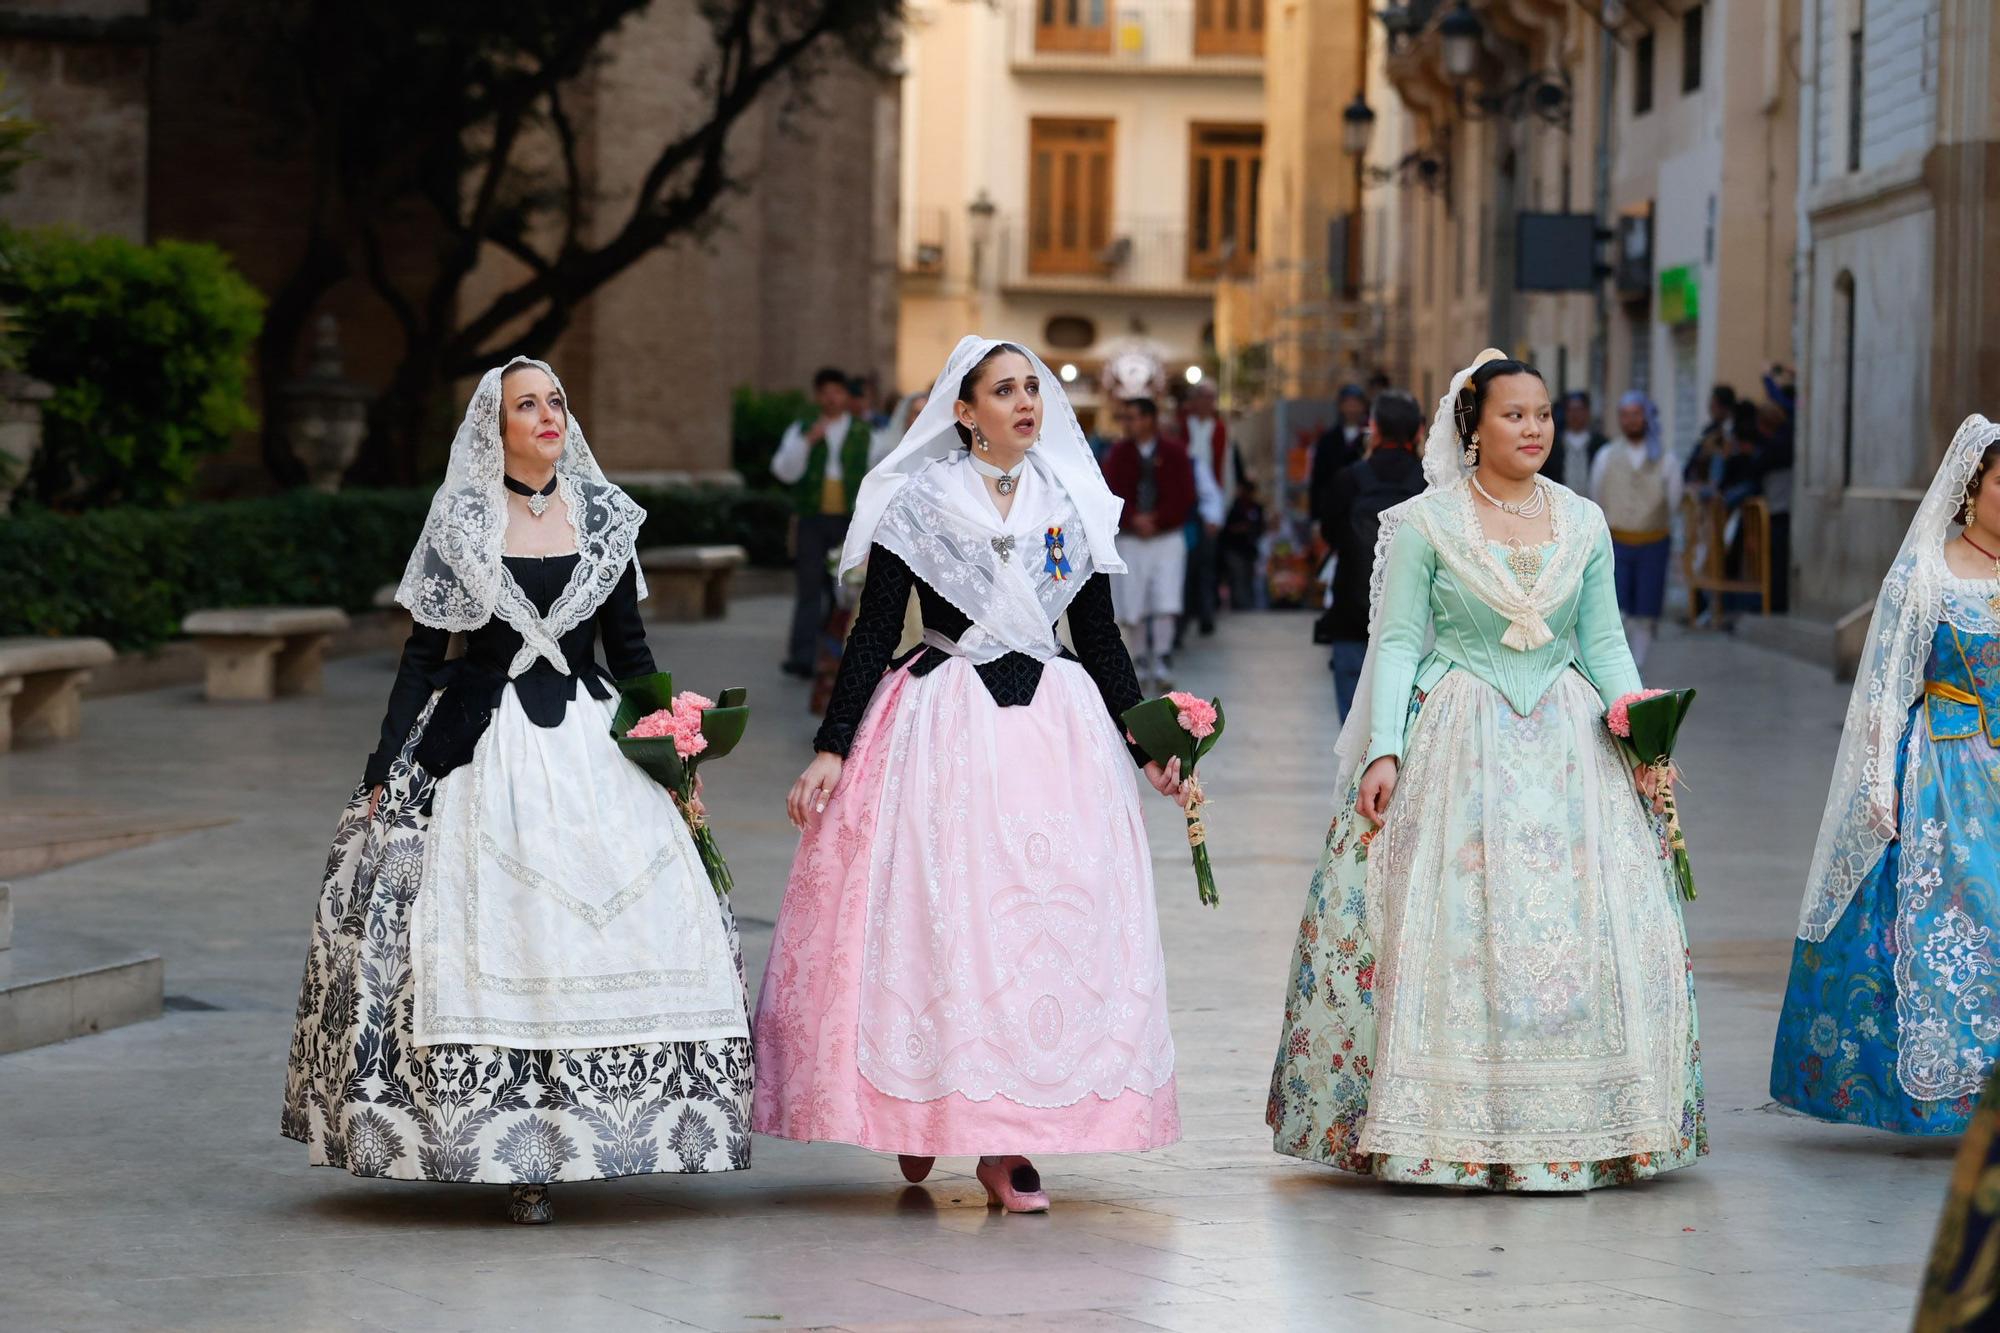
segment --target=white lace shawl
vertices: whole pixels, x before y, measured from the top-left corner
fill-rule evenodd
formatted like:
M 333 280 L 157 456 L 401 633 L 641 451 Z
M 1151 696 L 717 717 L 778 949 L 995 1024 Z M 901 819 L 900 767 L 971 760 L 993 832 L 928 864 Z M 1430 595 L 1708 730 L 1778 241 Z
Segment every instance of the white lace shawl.
M 1885 579 L 1870 626 L 1868 641 L 1851 698 L 1796 933 L 1803 940 L 1823 942 L 1898 833 L 1896 766 L 1910 707 L 1920 695 L 1937 627 L 1946 618 L 1966 633 L 2000 635 L 2000 623 L 1980 599 L 1946 596 L 1952 576 L 1943 556 L 1944 544 L 1957 534 L 1956 513 L 1987 446 L 2000 437 L 2000 427 L 1975 413 L 1961 424 Z
M 1371 715 L 1384 586 L 1391 544 L 1404 523 L 1411 522 L 1437 552 L 1441 561 L 1470 592 L 1511 622 L 1501 642 L 1515 651 L 1531 651 L 1554 640 L 1546 619 L 1571 598 L 1606 525 L 1599 508 L 1558 483 L 1536 477 L 1550 501 L 1556 549 L 1527 592 L 1492 551 L 1479 522 L 1454 423 L 1455 406 L 1462 388 L 1479 366 L 1503 354 L 1489 349 L 1453 376 L 1437 406 L 1422 452 L 1426 491 L 1382 512 L 1370 585 L 1369 643 L 1357 689 L 1336 743 L 1336 799 L 1343 799 L 1352 778 L 1366 760 L 1371 740 Z
M 497 615 L 522 636 L 524 643 L 510 665 L 509 676 L 519 676 L 541 658 L 566 675 L 570 669 L 558 645 L 562 637 L 595 613 L 635 559 L 636 540 L 646 513 L 602 474 L 564 393 L 568 429 L 563 451 L 556 465 L 558 493 L 575 531 L 578 565 L 546 616 L 540 615 L 504 565 L 508 509 L 504 484 L 501 382 L 506 371 L 522 364 L 540 369 L 561 389 L 553 370 L 541 361 L 519 357 L 482 375 L 452 444 L 445 480 L 434 497 L 396 596 L 419 624 L 456 632 L 475 631 Z M 640 571 L 637 595 L 643 600 L 648 591 Z
M 1088 578 L 1099 568 L 1077 506 L 1037 448 L 1027 455 L 1036 485 L 1024 487 L 1015 502 L 1039 504 L 1033 523 L 1003 522 L 990 509 L 968 503 L 958 470 L 971 467 L 963 449 L 909 474 L 889 500 L 874 527 L 873 540 L 902 559 L 917 576 L 973 622 L 958 642 L 958 651 L 978 666 L 1017 651 L 1046 662 L 1062 651 L 1053 627 Z M 1044 536 L 1050 528 L 1060 528 L 1068 573 L 1060 578 L 1050 571 Z

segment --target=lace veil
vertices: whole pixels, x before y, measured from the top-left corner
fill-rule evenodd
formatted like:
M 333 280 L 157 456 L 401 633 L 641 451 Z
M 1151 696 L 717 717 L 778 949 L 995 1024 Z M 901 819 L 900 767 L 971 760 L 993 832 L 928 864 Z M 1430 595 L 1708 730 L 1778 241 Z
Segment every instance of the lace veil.
M 603 476 L 564 393 L 568 435 L 556 466 L 558 490 L 574 528 L 580 561 L 546 617 L 540 614 L 503 565 L 508 513 L 504 483 L 501 381 L 507 371 L 520 365 L 539 368 L 562 390 L 554 371 L 542 361 L 518 357 L 482 375 L 452 444 L 445 478 L 434 498 L 398 589 L 397 598 L 419 624 L 461 633 L 476 630 L 497 615 L 523 636 L 524 644 L 509 669 L 517 677 L 541 657 L 566 675 L 570 669 L 559 645 L 561 637 L 595 613 L 633 562 L 644 511 Z M 642 572 L 638 573 L 638 596 L 648 595 Z
M 1935 633 L 1946 616 L 1967 633 L 2000 635 L 2000 624 L 1981 600 L 1945 596 L 1951 577 L 1942 548 L 1957 533 L 1956 512 L 1986 448 L 2000 437 L 2000 427 L 1977 414 L 1961 423 L 1882 586 L 1849 707 L 1798 925 L 1798 938 L 1816 942 L 1825 940 L 1862 882 L 1872 873 L 1898 829 L 1897 759 L 1910 707 L 1920 695 Z
M 991 512 L 970 502 L 950 470 L 967 465 L 966 452 L 954 427 L 958 389 L 966 373 L 1002 341 L 969 335 L 959 342 L 934 384 L 929 400 L 894 450 L 867 475 L 860 489 L 841 559 L 842 574 L 862 563 L 875 542 L 895 552 L 922 579 L 972 620 L 974 626 L 958 642 L 959 650 L 979 664 L 1017 650 L 1046 661 L 1061 649 L 1051 626 L 1093 572 L 1123 572 L 1114 543 L 1122 502 L 1108 489 L 1060 381 L 1032 351 L 1026 353 L 1042 387 L 1042 435 L 1027 457 L 1042 485 L 1034 488 L 1047 512 L 1037 517 L 1029 538 L 1010 538 Z M 1060 579 L 1050 572 L 1042 534 L 1059 527 L 1067 571 Z
M 1476 369 L 1505 355 L 1490 347 L 1453 376 L 1439 402 L 1423 446 L 1424 493 L 1382 512 L 1370 584 L 1369 643 L 1357 689 L 1336 744 L 1336 795 L 1342 796 L 1368 757 L 1376 664 L 1388 554 L 1395 537 L 1405 523 L 1415 525 L 1457 579 L 1479 599 L 1511 621 L 1501 641 L 1516 651 L 1530 651 L 1554 640 L 1546 619 L 1571 597 L 1604 528 L 1600 510 L 1565 487 L 1541 477 L 1536 482 L 1549 493 L 1557 548 L 1527 591 L 1492 552 L 1480 528 L 1455 423 L 1455 409 L 1460 393 Z

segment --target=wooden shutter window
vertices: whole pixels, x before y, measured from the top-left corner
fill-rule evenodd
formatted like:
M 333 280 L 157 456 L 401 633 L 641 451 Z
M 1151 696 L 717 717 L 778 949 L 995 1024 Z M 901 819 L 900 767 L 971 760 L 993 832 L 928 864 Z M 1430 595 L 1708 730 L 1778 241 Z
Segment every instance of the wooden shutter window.
M 1195 55 L 1200 56 L 1260 56 L 1264 49 L 1265 0 L 1196 0 Z
M 1033 0 L 1036 18 L 1036 52 L 1110 55 L 1112 47 L 1112 32 L 1107 13 L 1109 0 Z
M 1188 277 L 1199 280 L 1248 274 L 1254 266 L 1257 246 L 1258 199 L 1261 183 L 1262 127 L 1251 125 L 1196 125 L 1191 130 Z
M 1029 272 L 1039 274 L 1086 274 L 1102 271 L 1104 254 L 1111 241 L 1113 122 L 1105 120 L 1036 119 L 1031 122 L 1031 154 L 1029 188 Z

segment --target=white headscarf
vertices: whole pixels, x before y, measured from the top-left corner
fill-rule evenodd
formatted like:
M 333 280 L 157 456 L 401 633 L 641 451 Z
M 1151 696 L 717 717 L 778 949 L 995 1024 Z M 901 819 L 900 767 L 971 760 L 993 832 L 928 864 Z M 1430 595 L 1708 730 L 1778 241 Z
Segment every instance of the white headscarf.
M 608 482 L 592 455 L 565 392 L 566 439 L 556 466 L 557 488 L 575 530 L 579 564 L 546 616 L 540 614 L 503 565 L 508 515 L 504 476 L 501 381 L 508 370 L 526 365 L 543 371 L 561 394 L 561 383 L 549 365 L 530 358 L 518 357 L 483 374 L 454 438 L 445 474 L 398 588 L 397 598 L 419 624 L 464 633 L 480 628 L 497 614 L 523 637 L 524 645 L 510 665 L 509 676 L 518 676 L 541 658 L 566 675 L 570 669 L 558 643 L 563 635 L 594 614 L 634 560 L 635 543 L 646 514 L 622 490 Z M 643 599 L 647 592 L 642 572 L 638 577 L 638 596 Z
M 1987 447 L 2000 437 L 2000 427 L 1978 414 L 1962 422 L 1882 585 L 1850 703 L 1804 897 L 1797 934 L 1803 940 L 1823 942 L 1898 833 L 1897 764 L 1911 705 L 1920 697 L 1937 628 L 1946 617 L 1967 634 L 2000 635 L 2000 621 L 1981 598 L 1946 597 L 1951 574 L 1942 549 L 1959 530 L 1955 517 Z
M 1476 597 L 1511 622 L 1501 642 L 1515 651 L 1531 651 L 1554 641 L 1547 619 L 1570 598 L 1605 525 L 1600 509 L 1564 486 L 1539 476 L 1535 483 L 1548 491 L 1557 547 L 1530 589 L 1524 589 L 1491 550 L 1479 524 L 1469 482 L 1474 469 L 1465 464 L 1455 419 L 1459 396 L 1475 371 L 1491 361 L 1507 359 L 1504 353 L 1490 347 L 1453 376 L 1438 405 L 1422 450 L 1426 491 L 1382 512 L 1370 585 L 1369 644 L 1355 694 L 1336 744 L 1336 795 L 1340 798 L 1368 755 L 1372 736 L 1371 715 L 1384 586 L 1390 546 L 1405 521 L 1415 525 L 1451 572 Z
M 860 565 L 876 542 L 900 556 L 922 580 L 968 616 L 974 624 L 957 645 L 975 663 L 1018 651 L 1046 660 L 1061 650 L 1051 626 L 1093 572 L 1123 572 L 1114 541 L 1122 503 L 1107 487 L 1060 381 L 1040 359 L 1016 343 L 967 335 L 959 342 L 934 384 L 929 400 L 896 449 L 870 472 L 860 488 L 841 559 L 841 573 Z M 1033 489 L 1044 509 L 1027 541 L 1009 534 L 1022 524 L 1003 524 L 972 488 L 956 484 L 949 470 L 971 465 L 955 427 L 957 397 L 966 374 L 1002 345 L 1023 351 L 1039 379 L 1043 406 L 1041 433 L 1027 460 L 1046 484 Z M 1039 533 L 1058 533 L 1067 570 L 1058 578 Z

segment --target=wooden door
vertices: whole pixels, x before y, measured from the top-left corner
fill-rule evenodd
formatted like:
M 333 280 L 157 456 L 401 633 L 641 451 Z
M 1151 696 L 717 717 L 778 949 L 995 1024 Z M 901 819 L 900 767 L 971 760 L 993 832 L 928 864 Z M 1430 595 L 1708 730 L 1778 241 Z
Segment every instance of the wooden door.
M 1110 54 L 1112 35 L 1107 12 L 1108 0 L 1033 0 L 1036 16 L 1036 52 L 1095 54 Z
M 1264 48 L 1264 0 L 1196 0 L 1195 52 L 1197 56 L 1217 55 L 1260 56 Z

